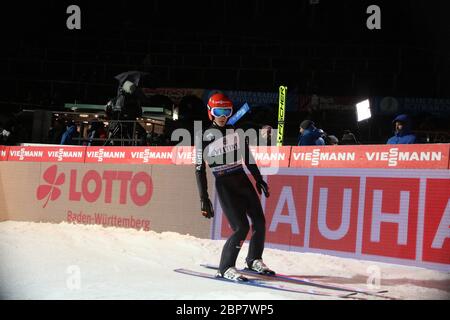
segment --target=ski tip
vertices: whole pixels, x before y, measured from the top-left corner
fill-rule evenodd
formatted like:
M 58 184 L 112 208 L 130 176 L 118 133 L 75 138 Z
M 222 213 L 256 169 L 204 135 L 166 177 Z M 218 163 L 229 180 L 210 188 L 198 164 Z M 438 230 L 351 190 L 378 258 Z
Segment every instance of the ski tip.
M 250 281 L 249 278 L 245 277 L 239 277 L 237 280 L 237 282 L 249 282 Z
M 352 292 L 343 296 L 346 297 L 350 297 L 354 296 L 358 294 L 357 292 Z

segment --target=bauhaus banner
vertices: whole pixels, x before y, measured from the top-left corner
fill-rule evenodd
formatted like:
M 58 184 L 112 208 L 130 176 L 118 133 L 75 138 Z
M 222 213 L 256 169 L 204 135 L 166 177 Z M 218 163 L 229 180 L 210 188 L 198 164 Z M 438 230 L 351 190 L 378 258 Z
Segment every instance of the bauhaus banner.
M 426 267 L 450 271 L 450 172 L 445 170 L 347 169 L 317 169 L 283 168 L 275 175 L 266 176 L 271 192 L 270 197 L 261 199 L 266 218 L 267 234 L 267 243 L 276 248 L 295 251 L 321 253 L 353 258 Z M 216 217 L 214 221 L 213 239 L 226 239 L 232 232 L 216 198 Z

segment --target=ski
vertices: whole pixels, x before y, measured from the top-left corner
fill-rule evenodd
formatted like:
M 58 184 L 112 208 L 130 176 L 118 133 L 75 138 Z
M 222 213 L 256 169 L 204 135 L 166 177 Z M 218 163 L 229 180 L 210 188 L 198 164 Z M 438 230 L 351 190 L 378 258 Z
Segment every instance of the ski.
M 287 87 L 285 86 L 280 86 L 279 89 L 279 100 L 278 121 L 278 129 L 277 142 L 277 146 L 280 147 L 283 145 L 284 134 L 285 116 L 286 97 L 287 95 Z
M 209 279 L 219 281 L 231 283 L 235 284 L 239 284 L 262 288 L 276 290 L 280 291 L 297 293 L 313 295 L 318 296 L 324 296 L 338 298 L 348 298 L 352 299 L 365 300 L 365 299 L 357 297 L 352 296 L 357 294 L 355 293 L 339 294 L 320 291 L 313 289 L 304 289 L 292 288 L 278 284 L 267 283 L 261 279 L 253 278 L 249 278 L 248 281 L 233 281 L 228 279 L 217 277 L 214 275 L 207 273 L 200 272 L 188 269 L 181 268 L 173 270 L 178 273 Z
M 302 285 L 306 285 L 320 288 L 341 291 L 350 292 L 387 299 L 396 300 L 396 298 L 390 297 L 382 294 L 388 292 L 387 290 L 377 291 L 371 291 L 358 288 L 351 287 L 332 284 L 319 282 L 303 278 L 294 277 L 277 273 L 275 276 L 259 274 L 252 270 L 245 268 L 238 271 L 246 275 L 251 275 L 260 279 L 265 280 L 273 280 L 294 283 Z M 201 266 L 210 269 L 218 270 L 218 266 L 210 264 L 201 264 Z

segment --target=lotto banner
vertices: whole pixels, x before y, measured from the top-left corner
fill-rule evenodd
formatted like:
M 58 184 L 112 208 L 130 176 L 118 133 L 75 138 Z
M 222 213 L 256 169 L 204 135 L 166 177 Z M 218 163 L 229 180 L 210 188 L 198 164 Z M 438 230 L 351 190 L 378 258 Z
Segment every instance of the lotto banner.
M 450 170 L 342 169 L 309 169 L 281 168 L 277 174 L 265 176 L 270 189 L 270 197 L 261 199 L 266 218 L 267 233 L 266 238 L 268 246 L 281 249 L 304 252 L 314 252 L 359 259 L 411 265 L 450 271 Z M 213 239 L 226 239 L 232 232 L 223 213 L 217 195 L 215 196 L 216 216 L 213 227 Z
M 0 221 L 10 220 L 18 221 L 89 224 L 160 232 L 169 231 L 205 238 L 210 236 L 210 220 L 204 219 L 201 215 L 200 201 L 195 183 L 194 166 L 158 165 L 126 165 L 120 164 L 24 162 L 8 161 L 0 163 Z M 213 178 L 208 174 L 209 190 L 213 188 Z

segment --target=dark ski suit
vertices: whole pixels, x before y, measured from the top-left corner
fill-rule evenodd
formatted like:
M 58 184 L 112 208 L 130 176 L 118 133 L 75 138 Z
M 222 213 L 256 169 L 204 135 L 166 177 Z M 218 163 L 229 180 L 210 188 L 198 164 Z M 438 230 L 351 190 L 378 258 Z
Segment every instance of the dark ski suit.
M 222 275 L 229 267 L 234 267 L 241 247 L 250 229 L 247 214 L 252 222 L 252 234 L 249 246 L 249 250 L 246 260 L 249 265 L 254 259 L 262 259 L 265 239 L 265 219 L 258 195 L 243 168 L 243 160 L 256 182 L 262 180 L 260 172 L 249 150 L 248 140 L 240 138 L 234 131 L 234 127 L 229 125 L 221 127 L 214 123 L 205 132 L 202 139 L 197 135 L 197 147 L 201 146 L 198 141 L 202 141 L 202 155 L 197 149 L 196 172 L 197 183 L 201 199 L 208 199 L 206 171 L 205 160 L 215 177 L 215 185 L 220 203 L 224 213 L 232 229 L 233 233 L 226 242 L 223 248 L 219 268 Z M 219 130 L 223 138 L 216 139 L 210 130 Z M 229 129 L 233 129 L 232 134 L 227 134 Z

